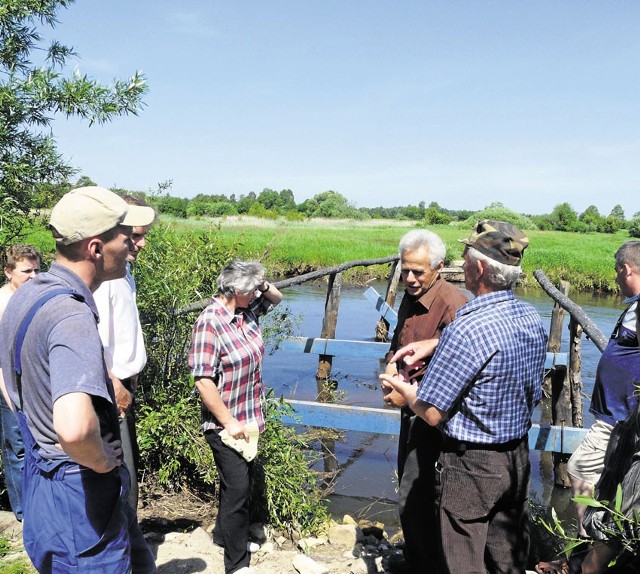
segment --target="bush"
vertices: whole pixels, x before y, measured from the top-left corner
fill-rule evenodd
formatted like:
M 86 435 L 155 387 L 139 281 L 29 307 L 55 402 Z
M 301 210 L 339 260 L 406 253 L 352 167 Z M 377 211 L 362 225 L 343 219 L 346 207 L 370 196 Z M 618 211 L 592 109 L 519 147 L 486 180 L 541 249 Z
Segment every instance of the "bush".
M 187 215 L 190 217 L 200 216 L 219 217 L 239 214 L 236 207 L 233 203 L 226 201 L 220 201 L 216 202 L 208 201 L 192 201 L 194 200 L 188 202 L 187 211 Z
M 640 238 L 640 215 L 632 219 L 629 224 L 628 229 L 629 237 Z
M 449 224 L 451 221 L 451 217 L 434 207 L 429 207 L 426 211 L 424 221 L 426 225 Z
M 271 390 L 267 394 L 265 415 L 266 429 L 260 439 L 260 446 L 254 474 L 255 492 L 263 490 L 262 494 L 252 507 L 254 512 L 268 515 L 273 526 L 292 535 L 296 533 L 303 536 L 319 532 L 328 521 L 328 512 L 322 501 L 322 493 L 316 483 L 316 473 L 310 469 L 310 462 L 304 453 L 310 451 L 302 435 L 297 434 L 293 428 L 282 423 L 280 418 L 285 414 L 291 415 L 293 409 L 281 398 L 275 398 Z
M 524 215 L 506 208 L 503 204 L 496 202 L 488 206 L 482 210 L 475 213 L 464 222 L 457 224 L 460 227 L 472 227 L 476 225 L 477 221 L 485 219 L 509 222 L 523 230 L 536 230 L 537 226 L 530 218 Z
M 286 212 L 285 216 L 285 220 L 294 222 L 295 221 L 302 221 L 305 219 L 303 214 L 296 210 L 290 210 Z
M 172 215 L 179 218 L 187 218 L 187 207 L 188 199 L 169 196 L 161 196 L 154 199 L 153 204 L 157 209 L 161 213 Z

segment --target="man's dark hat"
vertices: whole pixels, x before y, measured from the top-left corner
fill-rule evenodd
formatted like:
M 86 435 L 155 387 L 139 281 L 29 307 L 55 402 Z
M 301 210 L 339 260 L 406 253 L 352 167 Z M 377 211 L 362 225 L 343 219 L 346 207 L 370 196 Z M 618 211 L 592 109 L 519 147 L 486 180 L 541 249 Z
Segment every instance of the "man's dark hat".
M 528 237 L 519 229 L 510 223 L 498 221 L 480 220 L 469 237 L 459 241 L 473 248 L 493 260 L 507 265 L 516 266 L 520 264 L 524 251 L 528 245 Z

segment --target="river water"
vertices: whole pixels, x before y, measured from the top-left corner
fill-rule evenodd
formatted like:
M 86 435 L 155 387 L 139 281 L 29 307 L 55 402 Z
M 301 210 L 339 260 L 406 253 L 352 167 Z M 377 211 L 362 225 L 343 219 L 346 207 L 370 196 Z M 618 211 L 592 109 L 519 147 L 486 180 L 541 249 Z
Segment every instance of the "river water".
M 357 515 L 373 516 L 389 525 L 397 523 L 395 503 L 397 499 L 395 474 L 397 437 L 348 432 L 341 441 L 336 442 L 335 455 L 340 472 L 329 499 L 331 512 L 339 516 L 346 512 Z M 264 379 L 267 386 L 273 387 L 277 395 L 303 400 L 315 400 L 317 391 L 316 382 L 317 356 L 277 350 L 264 359 Z M 383 407 L 378 381 L 381 365 L 377 360 L 335 357 L 333 361 L 332 378 L 337 379 L 342 404 L 375 407 Z M 343 286 L 335 338 L 373 341 L 378 317 L 375 310 L 363 295 L 366 288 Z M 283 303 L 300 322 L 295 336 L 320 337 L 326 294 L 326 285 L 306 284 L 285 289 Z M 553 505 L 561 516 L 566 514 L 569 498 L 568 490 L 553 487 L 550 454 L 532 451 L 532 496 L 544 506 Z M 621 297 L 608 295 L 570 292 L 569 296 L 579 305 L 606 336 L 610 334 L 622 309 Z M 584 425 L 589 426 L 593 421 L 588 409 L 596 368 L 601 353 L 591 341 L 583 337 L 582 354 L 582 375 L 584 387 Z M 517 290 L 517 296 L 535 306 L 548 329 L 554 302 L 540 289 L 522 288 Z M 566 317 L 561 351 L 568 352 L 568 317 Z M 536 411 L 533 422 L 540 421 L 548 405 L 543 402 Z M 385 293 L 386 283 L 371 284 L 381 294 Z M 400 295 L 396 303 L 396 310 L 400 300 Z

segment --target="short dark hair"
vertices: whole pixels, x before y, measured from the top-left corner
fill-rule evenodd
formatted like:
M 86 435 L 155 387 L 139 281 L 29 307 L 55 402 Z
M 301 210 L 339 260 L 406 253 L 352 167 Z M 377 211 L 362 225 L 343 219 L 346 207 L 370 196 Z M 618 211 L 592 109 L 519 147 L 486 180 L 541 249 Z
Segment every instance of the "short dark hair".
M 3 256 L 3 268 L 13 270 L 20 261 L 26 259 L 35 261 L 36 260 L 40 261 L 42 258 L 41 254 L 38 249 L 33 246 L 25 244 L 14 244 L 6 249 Z
M 621 267 L 625 264 L 627 264 L 640 272 L 640 241 L 633 240 L 625 242 L 616 252 L 615 257 L 616 267 Z

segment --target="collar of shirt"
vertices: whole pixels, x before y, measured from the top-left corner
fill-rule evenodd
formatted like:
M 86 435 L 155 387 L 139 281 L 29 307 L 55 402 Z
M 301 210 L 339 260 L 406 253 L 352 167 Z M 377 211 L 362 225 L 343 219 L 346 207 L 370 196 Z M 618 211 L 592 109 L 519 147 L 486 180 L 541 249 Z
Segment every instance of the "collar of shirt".
M 442 284 L 442 279 L 439 274 L 433 284 L 426 292 L 416 299 L 409 295 L 405 292 L 405 297 L 412 298 L 414 303 L 419 303 L 428 310 L 429 310 L 435 299 L 437 298 L 439 289 Z
M 236 314 L 232 313 L 226 305 L 216 297 L 211 298 L 211 303 L 214 307 L 215 314 L 219 317 L 221 321 L 225 321 L 226 323 L 231 324 L 237 316 Z
M 485 306 L 499 303 L 514 300 L 515 296 L 511 290 L 501 290 L 484 294 L 476 297 L 459 309 L 456 313 L 456 317 L 467 315 Z

